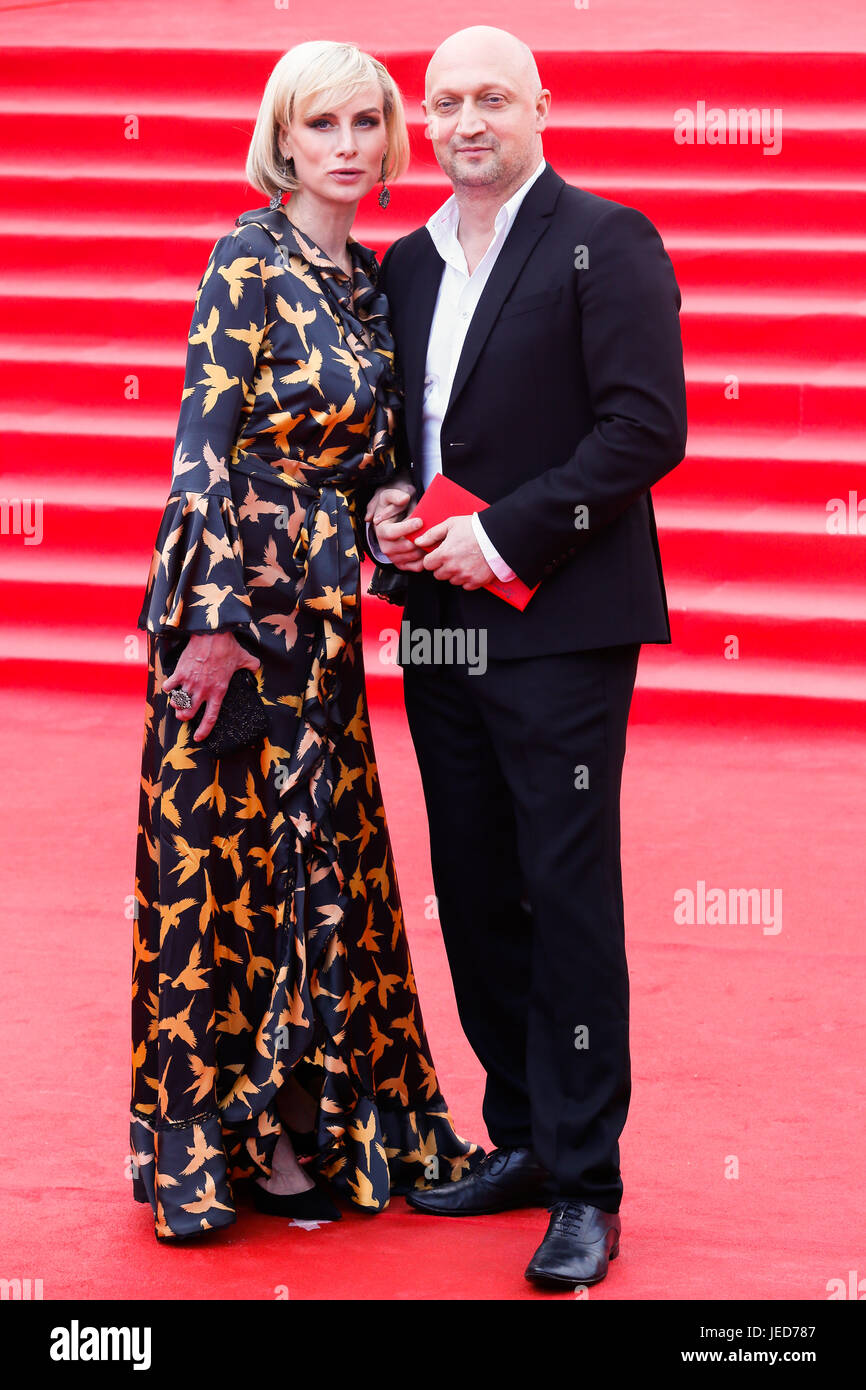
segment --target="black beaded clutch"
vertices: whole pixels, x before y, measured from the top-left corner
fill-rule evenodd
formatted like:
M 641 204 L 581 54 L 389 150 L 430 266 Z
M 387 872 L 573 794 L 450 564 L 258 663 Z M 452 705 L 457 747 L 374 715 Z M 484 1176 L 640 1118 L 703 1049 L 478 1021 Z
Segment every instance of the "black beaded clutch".
M 233 673 L 226 690 L 214 725 L 207 737 L 198 744 L 216 757 L 257 743 L 269 729 L 268 713 L 258 692 L 255 674 L 247 668 L 240 668 Z M 171 675 L 186 643 L 175 644 L 163 653 L 161 665 Z M 203 718 L 206 707 L 203 703 L 189 722 L 190 730 L 194 732 Z

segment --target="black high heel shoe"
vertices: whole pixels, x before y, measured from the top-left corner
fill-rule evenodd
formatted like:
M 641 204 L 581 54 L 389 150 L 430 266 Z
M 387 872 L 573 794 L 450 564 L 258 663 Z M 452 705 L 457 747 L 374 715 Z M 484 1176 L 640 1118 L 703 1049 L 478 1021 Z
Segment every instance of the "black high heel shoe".
M 258 1211 L 294 1219 L 310 1221 L 331 1222 L 342 1219 L 342 1214 L 326 1194 L 317 1186 L 295 1194 L 274 1194 L 263 1187 L 254 1179 L 251 1185 L 254 1205 Z
M 317 1154 L 318 1150 L 316 1130 L 298 1131 L 288 1128 L 288 1134 L 297 1157 L 311 1157 Z

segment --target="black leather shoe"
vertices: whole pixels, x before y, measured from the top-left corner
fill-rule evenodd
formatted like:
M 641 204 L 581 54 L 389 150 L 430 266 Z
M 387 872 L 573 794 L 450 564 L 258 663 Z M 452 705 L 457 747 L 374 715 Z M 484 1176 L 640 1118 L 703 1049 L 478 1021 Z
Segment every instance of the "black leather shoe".
M 406 1195 L 407 1204 L 424 1213 L 448 1216 L 465 1216 L 496 1213 L 514 1208 L 533 1206 L 547 1206 L 555 1197 L 555 1187 L 550 1174 L 541 1166 L 531 1148 L 498 1148 L 487 1154 L 471 1173 L 455 1182 L 441 1183 L 430 1189 L 414 1189 Z
M 621 1227 L 620 1215 L 608 1213 L 588 1203 L 561 1198 L 550 1208 L 552 1214 L 545 1238 L 533 1256 L 525 1272 L 525 1278 L 541 1283 L 556 1285 L 590 1285 L 601 1281 L 607 1275 L 609 1260 L 618 1256 Z

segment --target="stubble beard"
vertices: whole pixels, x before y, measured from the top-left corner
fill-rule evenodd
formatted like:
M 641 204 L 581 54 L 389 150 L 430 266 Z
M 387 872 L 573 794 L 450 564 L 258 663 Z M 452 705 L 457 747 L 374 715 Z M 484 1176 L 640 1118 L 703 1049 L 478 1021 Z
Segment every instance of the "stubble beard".
M 452 185 L 466 188 L 483 187 L 499 183 L 508 175 L 506 164 L 499 150 L 494 149 L 482 167 L 475 168 L 458 154 L 449 152 L 443 168 Z

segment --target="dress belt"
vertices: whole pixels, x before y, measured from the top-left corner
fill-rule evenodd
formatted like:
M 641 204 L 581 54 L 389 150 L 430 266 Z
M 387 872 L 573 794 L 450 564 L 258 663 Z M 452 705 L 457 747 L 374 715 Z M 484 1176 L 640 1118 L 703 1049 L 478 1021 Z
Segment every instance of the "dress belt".
M 352 624 L 360 603 L 360 555 L 356 530 L 356 497 L 353 489 L 346 491 L 335 482 L 324 481 L 318 485 L 297 479 L 248 454 L 239 454 L 232 462 L 230 470 L 281 485 L 300 495 L 306 502 L 306 510 L 292 553 L 300 574 L 296 605 L 342 623 Z

